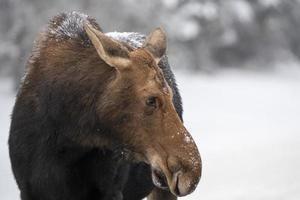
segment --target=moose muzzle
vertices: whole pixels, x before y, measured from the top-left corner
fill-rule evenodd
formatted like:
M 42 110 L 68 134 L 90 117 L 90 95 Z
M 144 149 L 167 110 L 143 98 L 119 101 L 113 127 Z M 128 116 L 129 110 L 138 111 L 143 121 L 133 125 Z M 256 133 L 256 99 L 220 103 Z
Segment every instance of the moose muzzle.
M 200 179 L 202 166 L 201 165 L 201 159 L 196 145 L 190 134 L 186 130 L 185 128 L 181 128 L 181 131 L 178 131 L 170 135 L 165 135 L 163 140 L 157 141 L 155 147 L 150 149 L 147 154 L 150 164 L 152 168 L 152 179 L 154 184 L 158 187 L 164 189 L 169 189 L 174 195 L 179 196 L 184 196 L 189 194 L 194 191 Z

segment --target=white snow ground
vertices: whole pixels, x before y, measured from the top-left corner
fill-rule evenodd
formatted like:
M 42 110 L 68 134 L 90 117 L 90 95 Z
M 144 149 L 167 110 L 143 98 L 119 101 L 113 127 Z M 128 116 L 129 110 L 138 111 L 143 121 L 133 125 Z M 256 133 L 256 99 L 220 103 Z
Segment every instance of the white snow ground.
M 229 200 L 286 200 L 300 200 L 300 73 L 286 74 L 276 74 L 270 75 L 254 73 L 227 72 L 216 75 L 196 75 L 176 73 L 184 104 L 184 114 L 185 124 L 192 134 L 198 145 L 203 159 L 203 175 L 200 183 L 194 194 L 180 199 L 193 200 L 218 200 L 222 199 Z M 0 143 L 0 200 L 18 200 L 18 192 L 10 168 L 7 146 L 7 138 L 11 111 L 14 99 L 9 82 L 1 80 L 0 85 L 0 120 L 1 124 Z

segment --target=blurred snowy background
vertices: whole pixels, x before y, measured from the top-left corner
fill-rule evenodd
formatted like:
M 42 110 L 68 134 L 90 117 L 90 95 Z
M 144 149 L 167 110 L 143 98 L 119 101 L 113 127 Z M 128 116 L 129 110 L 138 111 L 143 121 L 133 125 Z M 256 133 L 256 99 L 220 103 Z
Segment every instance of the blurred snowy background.
M 0 154 L 0 200 L 19 200 L 17 188 L 10 169 L 7 146 L 7 141 L 11 110 L 14 102 L 15 92 L 24 71 L 24 64 L 31 50 L 35 35 L 47 23 L 48 19 L 59 12 L 75 10 L 84 12 L 95 17 L 105 31 L 133 31 L 147 33 L 157 26 L 163 26 L 168 34 L 169 44 L 168 52 L 171 65 L 175 73 L 183 99 L 185 123 L 198 144 L 203 160 L 203 176 L 198 188 L 193 194 L 181 199 L 194 200 L 217 200 L 222 199 L 237 200 L 295 200 L 300 200 L 300 49 L 300 0 L 150 0 L 0 0 Z

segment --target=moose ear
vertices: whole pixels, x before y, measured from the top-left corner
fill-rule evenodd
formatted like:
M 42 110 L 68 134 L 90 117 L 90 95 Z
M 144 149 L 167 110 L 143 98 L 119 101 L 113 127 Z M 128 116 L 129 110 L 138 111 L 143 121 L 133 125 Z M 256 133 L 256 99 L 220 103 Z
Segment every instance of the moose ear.
M 129 66 L 130 62 L 129 57 L 129 53 L 128 51 L 123 45 L 109 37 L 93 27 L 90 23 L 86 22 L 84 24 L 84 28 L 88 36 L 96 50 L 101 59 L 105 62 L 112 67 L 119 68 L 123 68 Z
M 144 48 L 148 50 L 154 57 L 157 63 L 160 61 L 161 57 L 165 54 L 167 45 L 167 40 L 166 35 L 162 28 L 157 28 L 152 32 L 150 33 L 146 40 L 144 44 Z

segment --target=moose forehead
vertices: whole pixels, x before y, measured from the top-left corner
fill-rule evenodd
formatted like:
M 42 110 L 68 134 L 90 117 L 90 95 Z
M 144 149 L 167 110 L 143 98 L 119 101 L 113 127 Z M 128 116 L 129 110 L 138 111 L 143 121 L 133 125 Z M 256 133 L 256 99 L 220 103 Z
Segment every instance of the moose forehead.
M 148 66 L 150 68 L 154 68 L 156 65 L 155 61 L 152 55 L 146 50 L 142 48 L 140 48 L 135 50 L 134 50 L 130 52 L 129 57 L 130 55 L 130 60 L 135 64 L 137 64 L 143 66 Z
M 139 72 L 143 73 L 143 77 L 144 81 L 149 82 L 149 81 L 153 83 L 155 82 L 156 84 L 151 84 L 152 86 L 158 84 L 159 88 L 163 90 L 164 93 L 170 93 L 170 90 L 161 70 L 156 63 L 156 62 L 153 56 L 146 50 L 142 48 L 140 48 L 130 52 L 129 56 L 131 61 L 134 66 L 136 66 L 135 70 L 137 73 Z

